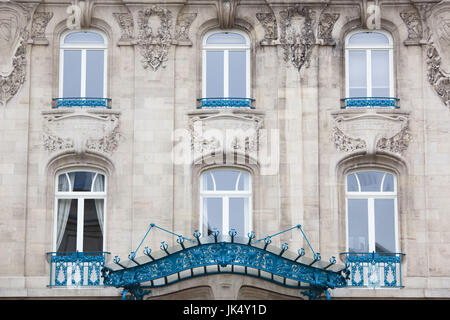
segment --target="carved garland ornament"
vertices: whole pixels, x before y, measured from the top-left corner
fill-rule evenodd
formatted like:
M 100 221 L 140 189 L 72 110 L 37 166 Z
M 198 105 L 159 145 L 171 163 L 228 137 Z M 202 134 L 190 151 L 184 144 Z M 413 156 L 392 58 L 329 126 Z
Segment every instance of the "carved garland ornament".
M 322 39 L 323 44 L 332 45 L 336 44 L 335 43 L 334 39 L 332 37 L 332 32 L 335 24 L 338 19 L 339 19 L 340 15 L 339 13 L 322 13 L 320 16 L 318 26 L 318 37 L 321 41 Z
M 260 42 L 265 43 L 269 43 L 277 39 L 278 37 L 278 33 L 277 22 L 274 14 L 272 13 L 256 13 L 256 17 L 263 27 L 265 32 L 264 39 Z
M 189 38 L 189 29 L 192 23 L 196 17 L 198 13 L 182 13 L 184 14 L 179 14 L 177 18 L 176 29 L 176 34 L 175 39 L 179 42 L 184 42 L 188 44 L 192 44 L 190 39 Z
M 138 35 L 137 44 L 143 59 L 141 60 L 144 68 L 146 69 L 150 66 L 155 72 L 160 66 L 164 67 L 164 63 L 167 59 L 168 51 L 172 41 L 172 36 L 170 30 L 172 26 L 172 13 L 167 9 L 154 6 L 153 7 L 138 11 Z M 149 19 L 153 16 L 157 16 L 160 20 L 160 27 L 156 31 L 152 29 L 149 23 Z
M 450 108 L 450 77 L 445 75 L 441 67 L 441 58 L 437 50 L 431 41 L 427 46 L 426 51 L 426 61 L 428 68 L 427 75 L 429 83 L 431 84 L 438 95 L 446 106 Z
M 131 13 L 113 13 L 113 15 L 115 19 L 119 25 L 121 30 L 121 37 L 118 41 L 129 41 L 133 40 L 134 36 L 134 21 L 132 16 Z
M 419 13 L 415 10 L 406 10 L 408 11 L 400 12 L 400 16 L 404 22 L 408 30 L 408 36 L 404 43 L 405 45 L 414 44 L 419 44 L 420 40 L 422 40 L 423 35 L 423 31 L 422 22 Z
M 310 8 L 295 6 L 280 12 L 281 19 L 280 22 L 280 29 L 281 33 L 280 42 L 284 52 L 284 58 L 285 62 L 290 62 L 300 71 L 303 65 L 309 66 L 310 57 L 316 41 L 313 29 L 314 21 L 314 13 Z
M 48 44 L 48 41 L 45 36 L 45 30 L 47 26 L 47 25 L 53 16 L 53 12 L 35 12 L 33 16 L 33 20 L 31 30 L 31 38 L 33 39 L 34 43 L 39 42 L 43 43 L 44 44 Z

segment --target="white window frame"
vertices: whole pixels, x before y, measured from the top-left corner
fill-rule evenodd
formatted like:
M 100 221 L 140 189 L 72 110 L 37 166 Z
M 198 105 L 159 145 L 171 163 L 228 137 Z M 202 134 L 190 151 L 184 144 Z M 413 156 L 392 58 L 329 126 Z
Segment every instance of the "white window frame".
M 53 244 L 54 252 L 58 251 L 57 244 L 57 230 L 58 208 L 58 200 L 63 199 L 68 199 L 77 200 L 77 232 L 76 251 L 83 252 L 84 226 L 84 200 L 89 199 L 102 199 L 104 207 L 103 210 L 103 242 L 102 244 L 103 252 L 105 252 L 106 236 L 107 212 L 107 175 L 103 172 L 95 170 L 81 168 L 79 169 L 74 169 L 61 171 L 56 174 L 55 183 L 54 219 L 53 236 Z M 58 184 L 60 175 L 72 173 L 73 172 L 90 172 L 95 173 L 91 186 L 91 191 L 87 192 L 73 191 L 68 192 L 58 191 Z M 95 180 L 99 174 L 104 175 L 104 192 L 96 192 L 92 191 Z M 69 185 L 71 183 L 69 178 Z
M 394 226 L 395 248 L 394 252 L 398 252 L 399 247 L 398 226 L 397 181 L 397 177 L 395 173 L 384 170 L 370 169 L 363 169 L 349 172 L 345 175 L 345 201 L 346 209 L 345 207 L 346 217 L 346 248 L 349 253 L 349 229 L 348 206 L 348 199 L 368 199 L 368 238 L 369 252 L 375 252 L 375 208 L 374 204 L 376 199 L 394 199 Z M 354 173 L 358 184 L 358 189 L 361 190 L 359 179 L 355 173 L 364 172 L 369 172 L 367 171 L 385 172 L 381 182 L 380 190 L 382 190 L 386 174 L 390 174 L 393 175 L 394 187 L 394 191 L 392 192 L 375 191 L 371 192 L 362 192 L 348 191 L 348 176 Z
M 224 51 L 224 98 L 250 98 L 250 90 L 251 86 L 250 83 L 251 79 L 250 72 L 250 38 L 246 33 L 239 30 L 231 29 L 233 30 L 214 30 L 207 32 L 203 38 L 202 47 L 202 97 L 206 97 L 206 70 L 207 66 L 206 61 L 206 51 Z M 242 51 L 245 50 L 246 54 L 246 97 L 229 97 L 229 51 Z M 217 44 L 211 45 L 206 43 L 208 37 L 217 33 L 236 33 L 244 37 L 246 41 L 246 45 L 238 44 Z
M 356 30 L 351 32 L 346 36 L 345 43 L 345 63 L 346 97 L 350 97 L 349 90 L 349 50 L 357 50 L 359 51 L 364 50 L 366 53 L 366 77 L 367 93 L 367 97 L 373 97 L 372 92 L 372 70 L 371 55 L 372 51 L 379 50 L 388 50 L 389 54 L 389 97 L 395 97 L 394 86 L 394 78 L 393 39 L 391 35 L 387 32 L 382 30 L 377 30 L 373 31 L 369 30 Z M 350 38 L 354 35 L 358 33 L 367 33 L 369 32 L 375 32 L 383 34 L 387 37 L 389 41 L 389 45 L 349 45 L 348 42 Z
M 102 32 L 98 30 L 81 30 L 71 31 L 73 30 L 64 32 L 60 39 L 59 76 L 59 97 L 63 98 L 64 72 L 64 51 L 72 50 L 73 51 L 81 50 L 81 88 L 80 97 L 82 98 L 86 97 L 86 54 L 87 50 L 104 50 L 104 61 L 103 88 L 103 97 L 94 97 L 97 98 L 107 98 L 107 66 L 108 48 L 108 44 L 106 35 Z M 104 41 L 104 45 L 84 43 L 76 44 L 65 44 L 64 39 L 70 34 L 79 32 L 90 32 L 95 33 L 101 35 Z
M 229 198 L 247 198 L 248 204 L 248 213 L 244 218 L 245 223 L 244 228 L 245 235 L 238 234 L 237 236 L 246 237 L 248 233 L 252 230 L 252 177 L 251 173 L 245 170 L 234 168 L 218 168 L 216 169 L 212 169 L 201 172 L 200 177 L 200 221 L 199 230 L 202 230 L 203 234 L 207 237 L 207 218 L 203 208 L 205 198 L 222 198 L 222 230 L 217 230 L 223 235 L 228 235 L 229 230 Z M 223 171 L 239 171 L 240 174 L 236 181 L 235 191 L 226 191 L 222 190 L 218 191 L 209 191 L 205 190 L 203 175 L 218 170 Z M 242 173 L 248 174 L 249 184 L 249 189 L 241 191 L 237 190 Z M 214 176 L 211 175 L 214 184 L 215 186 Z

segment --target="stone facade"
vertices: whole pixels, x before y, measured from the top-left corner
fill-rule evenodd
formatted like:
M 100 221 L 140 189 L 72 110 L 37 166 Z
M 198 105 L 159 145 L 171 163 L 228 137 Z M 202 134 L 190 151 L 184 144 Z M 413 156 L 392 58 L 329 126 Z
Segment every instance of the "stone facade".
M 48 287 L 50 266 L 45 254 L 54 250 L 55 174 L 64 168 L 91 168 L 103 170 L 108 178 L 105 235 L 105 252 L 124 257 L 134 250 L 151 222 L 184 235 L 191 235 L 199 226 L 199 174 L 203 169 L 230 164 L 209 162 L 203 157 L 195 157 L 188 163 L 174 163 L 172 152 L 175 146 L 174 133 L 183 130 L 193 137 L 191 147 L 203 156 L 215 148 L 213 141 L 195 134 L 195 122 L 221 130 L 231 128 L 252 129 L 253 134 L 245 147 L 233 146 L 225 152 L 254 152 L 256 157 L 263 151 L 278 149 L 279 157 L 268 163 L 245 161 L 237 166 L 251 171 L 253 178 L 252 228 L 258 235 L 265 236 L 301 223 L 314 248 L 326 258 L 346 251 L 345 174 L 354 168 L 384 168 L 395 172 L 398 178 L 398 239 L 401 252 L 406 254 L 402 261 L 402 289 L 336 289 L 331 293 L 334 298 L 368 297 L 375 298 L 450 298 L 450 219 L 449 215 L 450 151 L 450 0 L 381 1 L 381 28 L 391 34 L 393 39 L 395 96 L 401 100 L 399 109 L 374 108 L 340 109 L 341 98 L 345 98 L 344 38 L 352 30 L 367 28 L 368 17 L 365 10 L 370 1 L 329 1 L 215 0 L 202 4 L 198 1 L 108 1 L 96 0 L 58 1 L 50 2 L 9 1 L 0 3 L 0 229 L 0 297 L 91 297 L 120 297 L 120 289 L 108 288 L 54 290 Z M 80 29 L 101 30 L 108 39 L 107 95 L 112 101 L 112 109 L 66 108 L 52 109 L 52 99 L 59 96 L 59 43 L 74 14 L 78 14 Z M 202 97 L 202 39 L 207 31 L 221 29 L 246 31 L 251 40 L 251 96 L 254 100 L 255 109 L 198 110 L 196 100 Z M 230 275 L 218 275 L 194 279 L 152 291 L 148 298 L 301 298 L 299 290 L 283 288 L 260 280 Z M 273 243 L 289 242 L 291 248 L 306 246 L 297 234 L 285 233 Z M 156 249 L 161 241 L 177 242 L 165 234 L 154 232 L 150 242 Z M 67 10 L 72 4 L 80 7 L 79 11 Z

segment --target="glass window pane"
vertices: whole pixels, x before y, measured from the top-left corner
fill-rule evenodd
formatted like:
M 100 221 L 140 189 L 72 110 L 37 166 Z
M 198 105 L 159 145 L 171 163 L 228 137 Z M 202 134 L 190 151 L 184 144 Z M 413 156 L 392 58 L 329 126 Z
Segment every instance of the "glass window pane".
M 395 210 L 394 199 L 375 199 L 375 205 L 374 203 L 375 211 L 375 252 L 395 252 Z
M 241 175 L 239 179 L 238 186 L 238 190 L 241 191 L 249 191 L 250 189 L 250 176 L 249 174 L 245 172 L 241 172 Z
M 246 51 L 229 51 L 229 97 L 235 97 L 242 98 L 246 97 Z
M 230 170 L 216 170 L 218 171 L 213 171 L 214 178 L 216 185 L 216 190 L 227 191 L 232 191 L 236 190 L 236 184 L 240 171 Z
M 229 198 L 229 226 L 230 230 L 235 229 L 238 236 L 242 236 L 242 237 L 246 236 L 245 223 L 245 219 L 248 214 L 248 198 Z
M 99 98 L 104 97 L 104 50 L 87 50 L 86 55 L 86 97 L 95 97 Z
M 390 77 L 389 54 L 389 50 L 371 50 L 372 76 L 372 97 L 390 97 Z
M 367 83 L 366 60 L 366 51 L 362 50 L 348 50 L 348 59 L 349 67 L 348 65 L 349 89 L 349 97 L 367 97 Z
M 383 192 L 394 192 L 394 177 L 392 174 L 386 173 L 383 184 Z
M 362 32 L 352 35 L 348 41 L 348 44 L 351 45 L 389 45 L 389 40 L 387 36 L 381 33 L 377 32 Z
M 83 234 L 83 252 L 99 252 L 103 251 L 103 225 L 104 199 L 84 199 L 84 211 Z
M 73 188 L 72 192 L 73 191 L 82 191 L 89 192 L 91 191 L 93 176 L 94 178 L 95 173 L 91 172 L 75 172 L 75 178 Z
M 105 190 L 105 179 L 104 175 L 100 174 L 97 174 L 97 175 L 94 182 L 92 191 L 93 190 L 95 192 L 104 192 Z
M 60 175 L 59 174 L 58 181 L 58 191 L 65 192 L 69 192 L 70 190 L 70 186 L 69 181 L 66 174 L 65 173 Z
M 355 174 L 351 174 L 347 176 L 347 191 L 350 192 L 358 192 L 359 190 L 358 183 Z
M 224 95 L 224 51 L 206 51 L 206 98 L 223 97 Z
M 210 172 L 208 172 L 203 174 L 203 190 L 208 191 L 214 191 L 214 183 Z
M 57 218 L 57 235 L 56 244 L 57 252 L 75 252 L 77 249 L 77 209 L 78 201 L 75 199 L 58 199 Z
M 63 80 L 63 97 L 81 97 L 81 50 L 64 50 Z
M 357 173 L 361 188 L 361 192 L 373 192 L 371 191 L 380 192 L 381 190 L 381 182 L 384 175 L 384 172 L 371 171 L 366 171 L 364 172 L 359 172 Z
M 76 32 L 68 34 L 64 39 L 64 43 L 69 44 L 84 44 L 82 43 L 91 44 L 104 44 L 104 39 L 101 35 L 97 33 L 84 31 L 85 32 Z
M 369 252 L 368 229 L 368 199 L 348 199 L 348 247 L 349 252 Z
M 207 234 L 210 235 L 215 228 L 222 233 L 222 225 L 223 227 L 222 218 L 222 198 L 204 198 L 203 209 L 203 213 L 206 224 L 205 228 L 207 229 Z
M 236 33 L 228 32 L 224 32 L 222 33 L 217 33 L 210 35 L 207 39 L 206 43 L 209 44 L 246 44 L 246 38 L 241 35 Z

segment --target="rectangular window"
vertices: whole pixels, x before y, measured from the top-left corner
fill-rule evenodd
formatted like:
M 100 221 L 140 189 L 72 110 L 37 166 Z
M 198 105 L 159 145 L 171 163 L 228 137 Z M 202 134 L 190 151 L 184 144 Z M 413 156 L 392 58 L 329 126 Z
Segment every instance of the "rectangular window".
M 84 210 L 83 233 L 83 252 L 99 252 L 103 251 L 103 240 L 102 225 L 104 201 L 103 199 L 84 199 Z
M 247 210 L 248 206 L 248 198 L 239 198 L 229 197 L 229 229 L 235 229 L 238 236 L 245 237 L 246 216 L 248 216 Z
M 86 97 L 104 97 L 104 60 L 105 50 L 87 50 L 86 55 Z
M 375 199 L 374 207 L 375 213 L 375 252 L 395 252 L 396 245 L 395 242 L 395 206 L 394 199 Z
M 348 244 L 349 252 L 369 252 L 369 243 L 368 220 L 368 199 L 348 199 L 347 204 L 348 208 L 347 209 L 348 215 L 347 219 L 348 223 Z
M 77 199 L 59 199 L 57 206 L 57 249 L 58 252 L 75 252 L 77 249 L 77 229 L 78 203 Z
M 204 213 L 206 217 L 207 221 L 207 226 L 208 236 L 212 232 L 214 228 L 221 232 L 223 228 L 223 207 L 222 198 L 204 198 Z
M 82 68 L 81 66 L 82 54 L 81 50 L 65 50 L 64 53 L 63 91 L 63 97 L 80 97 L 81 93 L 81 72 Z
M 224 97 L 224 51 L 206 51 L 206 98 Z
M 229 97 L 237 97 L 239 98 L 246 97 L 246 51 L 238 51 L 230 50 L 229 53 Z
M 371 50 L 372 73 L 372 97 L 390 97 L 390 75 L 389 54 L 389 50 Z

